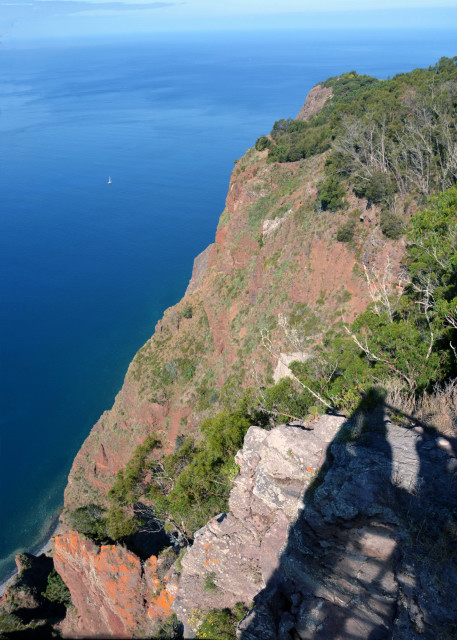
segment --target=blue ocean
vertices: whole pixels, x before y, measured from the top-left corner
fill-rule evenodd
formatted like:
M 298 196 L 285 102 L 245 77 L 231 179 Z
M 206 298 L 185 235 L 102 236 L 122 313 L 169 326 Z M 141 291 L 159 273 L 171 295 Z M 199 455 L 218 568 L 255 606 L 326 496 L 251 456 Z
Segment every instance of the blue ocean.
M 385 32 L 268 31 L 159 35 L 134 39 L 37 42 L 0 50 L 0 292 L 0 356 L 1 360 L 0 409 L 0 578 L 11 570 L 15 552 L 34 549 L 45 538 L 62 504 L 66 478 L 75 454 L 101 413 L 112 405 L 130 360 L 152 333 L 161 313 L 183 295 L 191 273 L 193 258 L 213 240 L 218 218 L 222 211 L 233 162 L 281 117 L 295 117 L 312 85 L 323 79 L 352 69 L 382 78 L 436 62 L 440 57 L 456 55 L 455 32 L 396 31 Z

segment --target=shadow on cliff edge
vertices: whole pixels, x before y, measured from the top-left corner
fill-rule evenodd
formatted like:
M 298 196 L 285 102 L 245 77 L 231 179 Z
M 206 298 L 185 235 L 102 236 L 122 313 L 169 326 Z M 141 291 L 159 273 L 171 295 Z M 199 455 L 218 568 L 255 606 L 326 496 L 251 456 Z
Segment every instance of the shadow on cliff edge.
M 278 567 L 263 590 L 255 597 L 253 609 L 238 627 L 237 636 L 243 640 L 378 640 L 390 638 L 407 640 L 431 638 L 445 640 L 457 638 L 457 557 L 457 508 L 456 439 L 440 436 L 433 427 L 422 424 L 395 408 L 395 425 L 388 417 L 390 408 L 378 397 L 379 405 L 369 414 L 361 404 L 344 424 L 328 448 L 324 464 L 304 495 L 303 505 L 295 522 L 290 528 L 287 542 Z

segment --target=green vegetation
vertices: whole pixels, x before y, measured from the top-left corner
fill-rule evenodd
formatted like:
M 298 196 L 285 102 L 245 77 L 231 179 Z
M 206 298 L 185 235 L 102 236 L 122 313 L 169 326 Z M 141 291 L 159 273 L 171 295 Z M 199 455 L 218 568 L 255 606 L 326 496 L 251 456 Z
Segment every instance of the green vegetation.
M 356 195 L 389 208 L 394 194 L 404 196 L 410 192 L 422 197 L 451 187 L 456 181 L 456 162 L 453 150 L 457 141 L 456 123 L 457 58 L 442 58 L 432 67 L 398 75 L 391 79 L 382 81 L 353 71 L 327 80 L 323 85 L 332 88 L 333 97 L 326 102 L 322 110 L 308 121 L 282 120 L 275 123 L 269 137 L 268 156 L 269 162 L 293 162 L 332 149 L 327 162 L 328 179 L 321 187 L 319 198 L 323 209 L 335 210 L 340 208 L 343 197 L 341 179 L 346 179 L 352 186 Z M 263 135 L 258 141 L 259 146 L 266 148 Z
M 204 584 L 204 590 L 210 593 L 215 593 L 218 591 L 218 587 L 214 581 L 216 574 L 215 573 L 211 573 L 205 577 Z
M 373 173 L 354 180 L 354 193 L 361 198 L 365 198 L 369 201 L 376 204 L 381 204 L 387 202 L 388 198 L 395 192 L 395 186 L 391 177 L 388 173 L 381 171 L 373 170 Z
M 70 591 L 54 567 L 48 576 L 46 590 L 41 594 L 49 601 L 62 604 L 67 608 L 72 605 Z
M 126 467 L 118 472 L 116 479 L 108 494 L 109 506 L 108 511 L 96 504 L 91 504 L 78 508 L 69 514 L 70 525 L 99 544 L 109 541 L 121 541 L 136 533 L 141 524 L 141 520 L 133 514 L 133 506 L 144 492 L 144 477 L 147 471 L 156 464 L 151 455 L 153 451 L 161 447 L 161 442 L 155 435 L 151 435 L 140 445 L 136 449 Z
M 243 603 L 237 603 L 232 610 L 228 608 L 221 610 L 212 610 L 206 615 L 197 633 L 197 638 L 202 639 L 236 640 L 236 626 L 245 616 L 248 612 L 248 608 Z
M 105 509 L 95 504 L 90 504 L 79 508 L 78 508 L 69 514 L 69 521 L 72 528 L 77 530 L 84 535 L 99 543 L 103 543 L 107 539 Z
M 323 211 L 335 211 L 345 207 L 345 202 L 344 197 L 346 192 L 338 178 L 335 174 L 332 174 L 327 176 L 323 182 L 319 186 L 318 200 Z
M 397 379 L 405 392 L 417 396 L 454 377 L 457 372 L 455 352 L 457 321 L 457 186 L 430 200 L 428 208 L 413 216 L 407 230 L 408 243 L 406 261 L 409 280 L 405 287 L 385 287 L 382 273 L 370 281 L 373 302 L 364 313 L 360 314 L 350 328 L 338 327 L 327 333 L 314 358 L 303 364 L 295 362 L 291 367 L 301 381 L 334 407 L 351 413 L 370 389 L 390 379 Z M 377 402 L 373 396 L 366 401 Z
M 260 406 L 266 416 L 268 416 L 268 422 L 286 422 L 292 419 L 300 419 L 305 417 L 308 413 L 309 408 L 313 403 L 311 394 L 297 389 L 297 384 L 293 382 L 291 378 L 283 378 L 274 386 L 264 389 L 261 393 L 261 402 Z M 259 416 L 260 421 L 263 417 Z
M 242 445 L 244 437 L 250 423 L 246 416 L 240 411 L 222 412 L 202 422 L 200 428 L 203 438 L 197 445 L 191 438 L 185 438 L 176 453 L 164 457 L 156 466 L 149 490 L 149 494 L 154 503 L 158 515 L 165 522 L 169 523 L 184 534 L 191 535 L 214 515 L 226 509 L 232 479 L 238 472 L 233 460 L 234 454 Z
M 182 640 L 182 626 L 179 621 L 175 613 L 174 613 L 169 617 L 167 618 L 163 625 L 159 630 L 157 634 L 157 640 Z
M 120 470 L 113 485 L 108 494 L 110 506 L 106 515 L 106 534 L 113 540 L 121 540 L 135 533 L 141 524 L 138 518 L 132 516 L 131 507 L 144 492 L 143 480 L 146 470 L 154 465 L 149 456 L 154 449 L 161 447 L 161 441 L 153 435 L 146 438 L 143 444 L 138 446 L 124 470 Z
M 356 222 L 354 219 L 350 219 L 342 224 L 337 230 L 337 240 L 340 242 L 349 242 L 353 240 L 355 232 L 356 226 Z
M 8 637 L 15 636 L 20 637 L 20 633 L 24 634 L 26 633 L 30 634 L 34 633 L 35 637 L 38 637 L 35 630 L 39 624 L 32 622 L 27 624 L 22 621 L 21 618 L 13 613 L 0 613 L 0 640 L 6 639 Z M 2 635 L 7 634 L 9 635 Z
M 399 216 L 392 212 L 388 211 L 384 211 L 381 215 L 381 219 L 380 224 L 382 232 L 390 239 L 397 239 L 403 235 L 405 231 L 405 227 L 403 221 Z
M 270 139 L 266 136 L 265 137 L 264 135 L 257 139 L 257 140 L 255 144 L 255 149 L 258 151 L 262 151 L 271 147 L 271 143 Z
M 182 309 L 181 314 L 180 314 L 182 318 L 188 319 L 192 318 L 193 310 L 192 305 L 188 304 Z

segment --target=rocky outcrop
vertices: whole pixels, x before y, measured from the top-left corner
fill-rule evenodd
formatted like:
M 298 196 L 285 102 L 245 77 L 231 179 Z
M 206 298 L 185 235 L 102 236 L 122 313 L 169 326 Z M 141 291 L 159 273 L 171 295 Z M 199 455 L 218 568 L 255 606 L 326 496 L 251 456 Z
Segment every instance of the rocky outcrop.
M 176 587 L 176 579 L 172 573 L 166 573 L 163 578 L 159 577 L 161 560 L 152 555 L 144 564 L 137 555 L 118 545 L 104 545 L 100 547 L 74 531 L 55 538 L 54 564 L 56 569 L 70 589 L 74 609 L 70 610 L 62 629 L 64 637 L 82 638 L 99 636 L 104 637 L 127 638 L 150 634 L 157 630 L 158 623 L 169 615 Z
M 7 584 L 3 595 L 0 599 L 0 637 L 49 638 L 57 636 L 62 621 L 65 616 L 66 609 L 62 601 L 56 598 L 56 593 L 48 592 L 48 581 L 52 574 L 53 564 L 52 559 L 44 554 L 37 556 L 27 553 L 21 553 L 16 556 L 16 562 L 18 573 Z
M 190 281 L 186 290 L 185 296 L 189 295 L 198 289 L 208 268 L 208 262 L 211 251 L 212 245 L 209 245 L 206 249 L 199 254 L 194 260 L 192 274 Z
M 17 554 L 15 558 L 18 573 L 6 586 L 3 596 L 0 599 L 0 611 L 10 612 L 18 608 L 36 610 L 43 604 L 42 592 L 46 590 L 47 580 L 49 574 L 52 569 L 52 559 L 43 554 L 37 557 L 28 553 Z
M 345 425 L 339 437 L 330 445 L 325 471 L 319 477 L 320 486 L 305 495 L 303 507 L 289 531 L 287 543 L 265 588 L 254 598 L 255 606 L 239 626 L 238 635 L 244 640 L 291 640 L 375 639 L 453 638 L 456 632 L 457 605 L 453 595 L 457 586 L 457 568 L 455 548 L 457 530 L 455 508 L 457 493 L 455 479 L 448 474 L 457 451 L 456 443 L 448 441 L 443 448 L 433 434 L 404 429 L 378 415 L 370 426 Z
M 333 91 L 331 87 L 326 87 L 322 84 L 317 84 L 308 94 L 305 102 L 298 114 L 296 118 L 298 120 L 307 120 L 318 113 L 323 107 L 327 100 L 333 96 Z
M 391 423 L 380 411 L 370 417 L 349 419 L 326 416 L 314 423 L 314 427 L 280 426 L 269 432 L 252 426 L 236 459 L 241 468 L 230 495 L 230 513 L 217 516 L 199 531 L 182 563 L 183 571 L 173 607 L 192 637 L 207 610 L 255 602 L 251 611 L 239 625 L 238 636 L 243 640 L 351 640 L 456 638 L 457 605 L 454 596 L 457 585 L 457 523 L 456 442 L 420 429 L 406 429 Z
M 195 631 L 202 613 L 214 608 L 233 607 L 238 601 L 249 605 L 254 597 L 268 582 L 277 569 L 282 550 L 287 542 L 289 529 L 303 503 L 304 492 L 313 480 L 326 457 L 326 449 L 345 420 L 337 417 L 325 416 L 313 428 L 307 427 L 280 426 L 270 431 L 252 426 L 246 435 L 243 450 L 237 454 L 236 461 L 240 466 L 240 472 L 234 483 L 230 498 L 230 513 L 218 515 L 195 534 L 194 543 L 182 560 L 182 570 L 177 595 L 173 607 L 182 622 Z

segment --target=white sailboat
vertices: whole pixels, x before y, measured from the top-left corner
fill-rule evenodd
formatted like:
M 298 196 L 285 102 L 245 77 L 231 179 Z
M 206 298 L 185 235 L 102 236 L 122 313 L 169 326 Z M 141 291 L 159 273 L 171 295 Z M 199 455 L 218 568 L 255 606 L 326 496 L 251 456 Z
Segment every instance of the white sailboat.
M 112 183 L 111 177 L 109 177 L 108 182 L 109 185 L 113 184 Z

